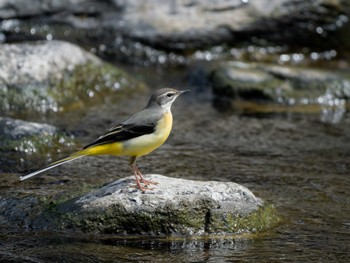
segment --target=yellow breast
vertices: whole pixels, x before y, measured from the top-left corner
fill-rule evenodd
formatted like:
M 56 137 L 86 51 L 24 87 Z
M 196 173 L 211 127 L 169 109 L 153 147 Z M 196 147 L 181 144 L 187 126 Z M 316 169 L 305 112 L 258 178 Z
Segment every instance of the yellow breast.
M 155 132 L 156 136 L 162 141 L 162 145 L 164 143 L 170 134 L 172 127 L 173 122 L 173 118 L 171 112 L 169 111 L 165 113 L 164 113 L 163 117 L 158 123 L 156 127 Z
M 123 144 L 123 150 L 121 155 L 134 156 L 138 157 L 147 154 L 151 152 L 163 144 L 166 140 L 170 134 L 172 127 L 173 120 L 171 111 L 164 113 L 163 117 L 158 122 L 153 133 L 137 137 L 130 140 L 124 143 Z

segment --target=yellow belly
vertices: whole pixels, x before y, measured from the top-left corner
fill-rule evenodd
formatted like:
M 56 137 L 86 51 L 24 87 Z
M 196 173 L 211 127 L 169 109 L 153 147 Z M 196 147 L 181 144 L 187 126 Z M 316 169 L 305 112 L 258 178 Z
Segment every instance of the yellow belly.
M 117 143 L 112 143 L 108 144 L 93 146 L 80 151 L 79 154 L 82 155 L 123 155 L 123 147 L 122 143 L 116 142 Z
M 165 142 L 169 135 L 171 131 L 172 127 L 172 116 L 171 112 L 168 112 L 163 115 L 162 121 L 161 119 L 155 129 L 155 132 L 134 138 L 123 143 L 123 149 L 121 155 L 134 156 L 138 157 L 147 154 L 151 152 L 160 146 Z
M 172 127 L 172 116 L 171 112 L 168 112 L 163 115 L 162 121 L 161 119 L 155 129 L 155 132 L 134 138 L 129 140 L 125 142 L 119 142 L 102 145 L 94 146 L 83 150 L 77 153 L 79 155 L 105 155 L 128 156 L 135 156 L 137 157 L 148 154 L 160 146 L 165 142 L 169 135 L 171 131 Z

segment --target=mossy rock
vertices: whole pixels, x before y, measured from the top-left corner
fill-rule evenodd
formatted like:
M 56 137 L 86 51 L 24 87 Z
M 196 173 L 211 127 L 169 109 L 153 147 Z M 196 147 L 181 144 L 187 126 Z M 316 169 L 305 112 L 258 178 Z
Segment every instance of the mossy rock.
M 0 59 L 9 62 L 3 65 L 3 75 L 0 81 L 0 110 L 8 114 L 14 113 L 19 114 L 28 114 L 31 112 L 41 113 L 62 111 L 71 107 L 80 107 L 89 102 L 97 103 L 103 100 L 104 96 L 109 96 L 122 90 L 132 90 L 144 87 L 143 85 L 129 76 L 126 72 L 108 63 L 102 61 L 95 56 L 72 44 L 60 41 L 41 41 L 37 42 L 24 44 L 7 44 L 0 47 Z
M 76 231 L 99 233 L 111 233 L 121 235 L 142 235 L 163 236 L 186 237 L 227 234 L 232 235 L 240 233 L 254 233 L 268 230 L 282 221 L 274 207 L 265 203 L 260 199 L 254 196 L 246 187 L 230 182 L 203 182 L 171 178 L 159 175 L 149 175 L 148 178 L 159 183 L 152 189 L 148 190 L 144 193 L 132 187 L 134 177 L 127 177 L 82 196 L 64 200 L 51 204 L 35 219 L 30 223 L 28 227 L 41 228 L 68 229 Z
M 211 77 L 213 84 L 213 88 L 215 95 L 232 99 L 238 99 L 262 101 L 274 101 L 276 96 L 276 87 L 281 86 L 282 81 L 265 72 L 258 69 L 243 66 L 237 63 L 237 65 L 224 65 L 213 71 Z
M 349 74 L 327 70 L 270 65 L 269 64 L 232 62 L 225 62 L 211 72 L 211 77 L 215 98 L 226 103 L 228 105 L 233 105 L 235 101 L 240 100 L 253 102 L 286 105 L 299 105 L 320 104 L 327 106 L 338 100 L 348 100 L 350 97 L 350 81 Z
M 0 117 L 0 156 L 2 164 L 1 171 L 16 170 L 19 165 L 18 161 L 23 157 L 28 161 L 42 158 L 44 162 L 47 159 L 55 159 L 58 154 L 71 151 L 76 145 L 74 138 L 63 132 L 58 130 L 57 128 L 51 125 L 25 121 L 16 119 Z M 18 162 L 13 166 L 14 159 Z M 46 156 L 46 159 L 41 157 Z

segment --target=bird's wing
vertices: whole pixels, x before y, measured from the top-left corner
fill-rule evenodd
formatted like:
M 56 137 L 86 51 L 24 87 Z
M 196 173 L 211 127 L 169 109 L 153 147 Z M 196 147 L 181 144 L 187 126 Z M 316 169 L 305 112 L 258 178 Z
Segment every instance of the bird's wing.
M 145 125 L 138 125 L 124 124 L 120 124 L 116 126 L 111 129 L 106 133 L 98 138 L 97 140 L 92 143 L 85 146 L 84 149 L 85 149 L 92 146 L 101 145 L 110 143 L 119 142 L 127 140 L 147 134 L 149 134 L 153 132 L 155 128 L 155 124 L 149 123 L 151 124 Z
M 154 133 L 157 123 L 160 118 L 161 114 L 159 112 L 150 110 L 144 110 L 134 115 L 123 123 L 118 124 L 110 129 L 108 132 L 101 136 L 94 142 L 85 146 L 84 149 L 94 146 L 106 144 L 110 143 L 126 141 L 127 140 L 147 134 Z

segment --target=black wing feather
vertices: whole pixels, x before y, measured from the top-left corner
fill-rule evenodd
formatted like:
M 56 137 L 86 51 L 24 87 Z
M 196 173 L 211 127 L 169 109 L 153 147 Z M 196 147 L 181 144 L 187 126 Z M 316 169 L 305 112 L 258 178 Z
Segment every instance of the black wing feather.
M 117 125 L 112 128 L 105 134 L 101 136 L 94 142 L 84 147 L 84 149 L 93 146 L 106 144 L 111 143 L 124 141 L 147 134 L 153 133 L 155 131 L 158 120 L 162 118 L 162 112 L 158 105 L 154 105 L 149 107 L 135 114 L 125 121 Z
M 100 145 L 117 142 L 128 140 L 143 135 L 153 133 L 156 125 L 154 123 L 150 123 L 145 125 L 125 124 L 120 124 L 116 126 L 111 129 L 105 134 L 99 137 L 97 140 L 90 144 L 86 145 L 83 149 L 85 149 L 92 146 Z

